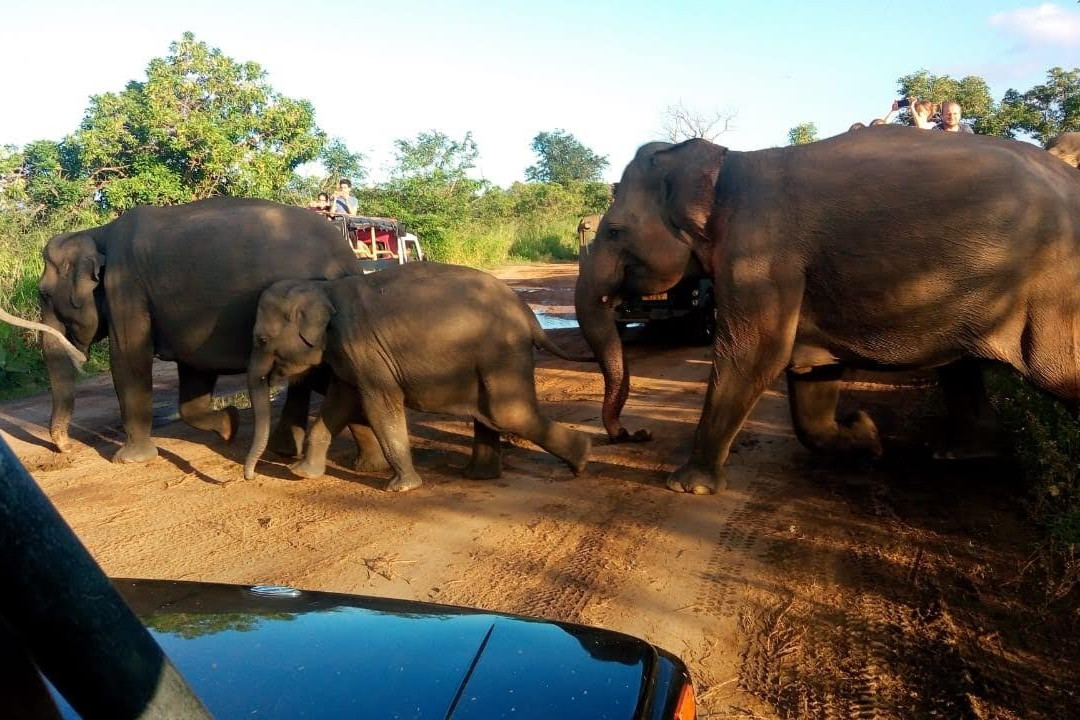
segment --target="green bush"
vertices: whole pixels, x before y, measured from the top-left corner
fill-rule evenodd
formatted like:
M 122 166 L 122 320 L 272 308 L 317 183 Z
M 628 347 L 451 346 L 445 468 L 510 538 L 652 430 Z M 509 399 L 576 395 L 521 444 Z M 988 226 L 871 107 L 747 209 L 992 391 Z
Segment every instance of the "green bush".
M 998 367 L 986 372 L 986 379 L 991 401 L 997 411 L 1012 444 L 1014 453 L 1029 487 L 1032 514 L 1046 529 L 1052 541 L 1080 551 L 1080 425 L 1061 401 L 1039 390 L 1010 368 Z
M 509 249 L 510 258 L 516 260 L 541 261 L 563 261 L 576 259 L 578 255 L 577 224 L 579 219 L 575 216 L 561 220 L 538 221 L 520 224 L 514 242 Z

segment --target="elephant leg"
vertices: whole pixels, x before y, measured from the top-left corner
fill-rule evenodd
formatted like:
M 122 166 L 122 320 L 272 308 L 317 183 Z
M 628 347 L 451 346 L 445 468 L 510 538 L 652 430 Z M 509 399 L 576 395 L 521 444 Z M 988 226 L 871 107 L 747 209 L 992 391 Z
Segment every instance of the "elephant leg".
M 157 456 L 158 452 L 150 437 L 152 414 L 152 372 L 153 350 L 149 316 L 148 312 L 142 312 L 113 323 L 109 338 L 110 344 L 110 369 L 119 403 L 126 441 L 114 455 L 111 461 L 120 463 L 137 462 L 146 462 Z
M 713 374 L 710 379 L 702 415 L 696 430 L 691 458 L 668 478 L 667 487 L 674 491 L 708 495 L 728 486 L 723 466 L 727 459 L 732 442 L 752 409 L 773 379 L 777 377 L 791 359 L 803 286 L 801 277 L 777 277 L 761 278 L 749 276 L 736 283 L 720 277 L 714 286 L 717 290 L 717 328 Z
M 499 430 L 513 433 L 534 443 L 563 460 L 577 476 L 585 469 L 591 447 L 591 441 L 588 435 L 552 421 L 540 414 L 535 390 L 531 347 L 527 358 L 516 364 L 505 358 L 498 370 L 486 373 L 481 386 L 480 399 L 480 411 L 492 419 L 493 427 Z
M 288 384 L 285 402 L 277 425 L 271 435 L 268 446 L 273 452 L 283 457 L 296 457 L 302 455 L 305 439 L 305 433 L 310 407 L 311 386 L 307 377 Z
M 479 420 L 474 419 L 474 435 L 471 459 L 462 472 L 466 477 L 474 479 L 494 479 L 501 476 L 501 456 L 500 433 L 488 427 Z
M 978 459 L 998 456 L 999 437 L 1001 430 L 987 394 L 980 361 L 973 358 L 967 358 L 938 369 L 938 376 L 947 409 L 946 446 L 935 450 L 934 457 L 940 459 Z
M 862 410 L 843 420 L 837 420 L 836 409 L 841 385 L 842 367 L 838 366 L 816 368 L 806 373 L 787 372 L 788 397 L 793 426 L 796 434 L 801 443 L 809 449 L 840 453 L 861 453 L 879 457 L 883 452 L 877 429 L 872 419 Z
M 335 379 L 327 389 L 322 407 L 305 440 L 303 458 L 289 466 L 290 471 L 297 476 L 307 478 L 316 478 L 325 474 L 327 451 L 332 440 L 356 414 L 360 399 L 355 389 Z
M 217 378 L 216 373 L 197 370 L 183 363 L 178 363 L 179 395 L 180 416 L 188 424 L 198 429 L 215 431 L 228 443 L 234 439 L 239 422 L 239 414 L 236 408 L 232 406 L 216 411 L 211 409 L 212 394 Z
M 413 465 L 404 405 L 404 398 L 399 388 L 395 388 L 391 391 L 379 393 L 361 389 L 362 404 L 383 454 L 394 471 L 394 476 L 384 489 L 388 491 L 407 491 L 421 486 L 422 482 Z
M 375 473 L 384 471 L 390 468 L 390 465 L 384 456 L 372 429 L 366 422 L 366 417 L 363 422 L 350 422 L 348 426 L 357 446 L 357 453 L 353 467 L 356 472 Z

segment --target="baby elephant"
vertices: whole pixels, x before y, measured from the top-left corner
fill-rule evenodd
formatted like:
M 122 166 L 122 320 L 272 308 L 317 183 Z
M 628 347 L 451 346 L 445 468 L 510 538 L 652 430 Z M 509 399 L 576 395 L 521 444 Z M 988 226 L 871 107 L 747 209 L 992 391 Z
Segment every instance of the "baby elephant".
M 465 475 L 478 478 L 497 478 L 501 471 L 499 432 L 509 432 L 530 440 L 567 463 L 576 475 L 585 468 L 591 443 L 588 436 L 547 419 L 538 410 L 534 381 L 534 344 L 570 361 L 587 359 L 569 356 L 548 338 L 532 311 L 507 285 L 488 274 L 465 267 L 432 263 L 411 263 L 372 274 L 322 282 L 288 280 L 275 283 L 262 294 L 258 306 L 248 378 L 255 418 L 255 436 L 245 464 L 245 478 L 254 477 L 254 465 L 266 446 L 269 427 L 269 384 L 281 378 L 297 375 L 325 361 L 336 376 L 306 441 L 304 458 L 289 469 L 302 478 L 323 475 L 328 442 L 347 424 L 369 424 L 378 443 L 367 442 L 359 466 L 385 468 L 378 450 L 396 473 L 386 489 L 403 492 L 423 484 L 412 465 L 405 408 L 473 417 L 475 442 Z

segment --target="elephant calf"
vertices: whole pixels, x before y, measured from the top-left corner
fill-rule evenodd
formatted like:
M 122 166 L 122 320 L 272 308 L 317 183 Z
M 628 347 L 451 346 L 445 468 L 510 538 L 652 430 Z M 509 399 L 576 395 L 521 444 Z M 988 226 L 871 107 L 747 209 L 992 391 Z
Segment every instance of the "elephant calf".
M 292 280 L 275 283 L 260 296 L 248 377 L 255 417 L 255 436 L 245 464 L 245 478 L 253 477 L 255 463 L 267 445 L 270 381 L 296 375 L 326 361 L 336 377 L 305 443 L 304 458 L 289 469 L 303 477 L 316 477 L 324 473 L 328 442 L 348 423 L 370 425 L 383 456 L 395 473 L 386 490 L 403 491 L 422 485 L 411 461 L 405 409 L 470 416 L 474 419 L 474 444 L 466 475 L 478 478 L 497 478 L 501 471 L 499 432 L 510 432 L 530 440 L 566 462 L 576 475 L 585 468 L 591 443 L 587 435 L 556 423 L 539 414 L 535 390 L 533 346 L 542 347 L 562 358 L 574 360 L 549 339 L 526 304 L 504 283 L 485 273 L 465 267 L 417 262 L 372 274 L 322 282 Z M 361 458 L 365 468 L 385 467 L 380 458 Z

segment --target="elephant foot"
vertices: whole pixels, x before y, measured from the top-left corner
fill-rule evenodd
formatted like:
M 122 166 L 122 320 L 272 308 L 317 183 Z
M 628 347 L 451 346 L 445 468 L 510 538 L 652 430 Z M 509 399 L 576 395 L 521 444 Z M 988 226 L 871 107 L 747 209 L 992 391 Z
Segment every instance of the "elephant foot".
M 389 492 L 405 492 L 419 487 L 423 484 L 420 477 L 414 473 L 408 475 L 396 474 L 392 480 L 386 485 L 385 490 Z
M 377 473 L 387 471 L 391 466 L 379 452 L 377 459 L 372 459 L 366 454 L 358 454 L 352 466 L 354 471 L 361 473 Z
M 287 467 L 293 475 L 303 478 L 312 479 L 320 477 L 325 474 L 325 463 L 321 463 L 309 460 L 306 458 L 291 464 Z
M 588 463 L 592 442 L 590 437 L 583 433 L 575 433 L 570 455 L 566 460 L 572 471 L 575 476 L 580 476 L 584 471 Z
M 876 425 L 869 415 L 863 411 L 858 411 L 841 424 L 848 448 L 857 452 L 866 454 L 874 458 L 880 458 L 883 453 L 883 448 Z
M 620 428 L 618 435 L 611 439 L 611 444 L 630 443 L 634 443 L 647 442 L 652 440 L 652 436 L 650 431 L 644 429 L 640 429 L 631 434 L 624 428 Z
M 142 463 L 147 462 L 155 458 L 158 454 L 158 450 L 154 444 L 148 440 L 138 443 L 127 442 L 112 456 L 112 462 L 117 463 Z
M 487 480 L 498 479 L 501 475 L 501 460 L 499 459 L 488 463 L 480 463 L 472 460 L 462 469 L 462 475 L 467 478 L 477 480 Z
M 230 405 L 224 409 L 223 427 L 218 430 L 219 435 L 225 440 L 226 444 L 231 444 L 235 439 L 239 425 L 239 412 L 235 407 Z
M 50 430 L 50 436 L 56 448 L 57 452 L 62 453 L 67 451 L 71 445 L 69 436 L 67 430 Z
M 297 427 L 291 427 L 279 424 L 270 437 L 267 447 L 276 455 L 287 458 L 293 458 L 303 456 L 304 429 Z
M 666 487 L 675 492 L 691 493 L 697 495 L 713 494 L 719 490 L 727 489 L 728 484 L 725 471 L 721 469 L 716 476 L 685 464 L 673 473 L 667 480 Z

